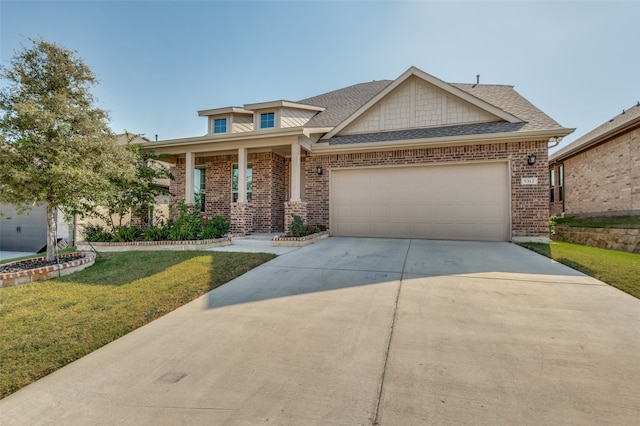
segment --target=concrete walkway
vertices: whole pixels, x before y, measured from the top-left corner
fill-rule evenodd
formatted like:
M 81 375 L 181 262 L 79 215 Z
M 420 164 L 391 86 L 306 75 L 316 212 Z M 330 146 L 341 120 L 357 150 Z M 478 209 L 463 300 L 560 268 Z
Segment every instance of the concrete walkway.
M 133 425 L 268 425 L 448 425 L 471 424 L 636 425 L 640 416 L 640 301 L 596 280 L 512 244 L 413 240 L 330 238 L 283 255 L 0 401 L 0 425 Z

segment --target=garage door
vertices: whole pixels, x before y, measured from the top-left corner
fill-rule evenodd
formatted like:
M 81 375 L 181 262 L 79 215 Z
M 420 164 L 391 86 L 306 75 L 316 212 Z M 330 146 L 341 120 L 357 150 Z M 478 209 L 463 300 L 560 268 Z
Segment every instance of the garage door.
M 387 237 L 468 240 L 508 241 L 509 219 L 509 192 L 507 163 L 479 163 L 470 165 L 414 166 L 336 170 L 331 171 L 331 233 L 338 236 Z

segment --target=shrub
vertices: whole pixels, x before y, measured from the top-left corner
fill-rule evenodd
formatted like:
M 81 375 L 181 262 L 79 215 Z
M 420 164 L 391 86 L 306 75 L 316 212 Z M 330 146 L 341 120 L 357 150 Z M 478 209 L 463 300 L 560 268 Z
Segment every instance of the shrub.
M 300 216 L 292 214 L 293 221 L 289 227 L 289 231 L 287 235 L 293 237 L 302 237 L 316 233 L 321 232 L 321 230 L 319 226 L 305 224 Z
M 214 239 L 219 238 L 228 233 L 230 228 L 230 224 L 228 219 L 221 216 L 217 216 L 213 218 L 209 219 L 204 216 L 198 236 L 199 239 Z
M 104 227 L 98 224 L 90 224 L 92 223 L 88 224 L 84 227 L 84 231 L 85 239 L 88 241 L 98 241 L 96 240 L 95 239 L 96 235 L 101 234 L 99 233 L 104 233 L 105 231 Z
M 142 238 L 146 241 L 165 241 L 169 239 L 169 228 L 165 223 L 146 229 Z
M 143 233 L 141 229 L 135 226 L 125 225 L 117 228 L 116 232 L 111 242 L 130 242 L 134 241 L 139 240 Z

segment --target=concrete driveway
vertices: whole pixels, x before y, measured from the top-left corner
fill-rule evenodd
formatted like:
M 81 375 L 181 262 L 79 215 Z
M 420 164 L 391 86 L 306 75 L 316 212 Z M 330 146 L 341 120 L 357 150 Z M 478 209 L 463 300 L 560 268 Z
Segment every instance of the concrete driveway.
M 598 281 L 513 244 L 414 240 L 331 238 L 281 256 L 222 287 L 0 401 L 0 424 L 104 425 L 120 424 L 187 425 L 359 425 L 560 424 L 583 425 L 619 424 L 637 425 L 640 418 L 640 301 Z

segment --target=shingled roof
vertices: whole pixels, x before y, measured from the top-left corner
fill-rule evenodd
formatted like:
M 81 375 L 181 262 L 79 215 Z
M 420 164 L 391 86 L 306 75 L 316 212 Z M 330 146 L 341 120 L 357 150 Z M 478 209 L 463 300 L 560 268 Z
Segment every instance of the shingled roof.
M 317 114 L 304 126 L 313 128 L 334 127 L 343 121 L 392 82 L 391 80 L 380 80 L 371 82 L 358 84 L 347 87 L 309 98 L 298 101 L 298 103 L 324 107 L 326 110 Z
M 450 85 L 467 93 L 495 107 L 520 119 L 519 123 L 498 122 L 435 127 L 397 131 L 381 132 L 370 134 L 342 136 L 335 136 L 330 139 L 330 144 L 341 144 L 386 141 L 402 139 L 414 139 L 457 136 L 492 133 L 517 132 L 523 132 L 541 130 L 561 130 L 563 127 L 524 98 L 511 85 L 494 85 L 449 83 Z M 336 127 L 391 84 L 394 80 L 382 80 L 358 84 L 309 98 L 298 101 L 298 103 L 319 106 L 326 108 L 323 112 L 317 114 L 304 126 L 313 128 Z
M 640 125 L 640 102 L 587 133 L 565 147 L 552 154 L 549 159 L 550 162 L 565 159 L 581 151 L 599 143 L 634 125 Z

